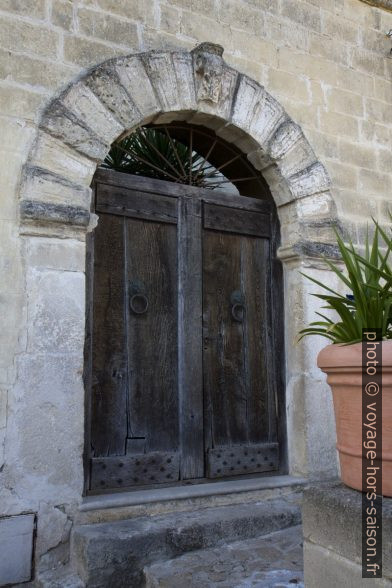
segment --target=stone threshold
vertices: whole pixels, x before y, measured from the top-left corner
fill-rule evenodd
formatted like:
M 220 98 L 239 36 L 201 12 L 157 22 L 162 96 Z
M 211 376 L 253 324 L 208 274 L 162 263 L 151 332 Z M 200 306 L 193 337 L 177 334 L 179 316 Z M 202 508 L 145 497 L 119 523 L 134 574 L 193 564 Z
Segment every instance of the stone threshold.
M 126 492 L 84 497 L 79 509 L 82 512 L 126 507 L 186 499 L 199 498 L 258 491 L 280 489 L 278 488 L 305 486 L 308 481 L 304 478 L 285 475 L 280 475 L 261 478 L 249 478 L 241 480 L 232 480 L 199 484 L 141 490 Z

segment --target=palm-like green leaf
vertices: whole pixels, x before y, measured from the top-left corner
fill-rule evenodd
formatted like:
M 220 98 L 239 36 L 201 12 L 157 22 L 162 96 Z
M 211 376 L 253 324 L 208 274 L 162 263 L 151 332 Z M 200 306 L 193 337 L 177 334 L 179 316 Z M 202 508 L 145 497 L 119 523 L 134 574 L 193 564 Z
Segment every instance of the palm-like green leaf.
M 145 127 L 141 128 L 124 138 L 114 143 L 103 163 L 104 167 L 131 174 L 213 189 L 219 185 L 218 179 L 223 176 L 199 154 L 193 151 L 191 147 L 170 136 L 167 130 Z
M 312 294 L 325 303 L 324 309 L 336 312 L 338 319 L 334 320 L 320 313 L 316 313 L 324 320 L 314 322 L 300 332 L 300 339 L 308 335 L 321 335 L 335 343 L 342 343 L 347 344 L 361 341 L 363 328 L 381 328 L 383 339 L 392 339 L 392 270 L 388 260 L 392 249 L 392 240 L 373 218 L 375 227 L 371 244 L 367 233 L 365 241 L 364 254 L 359 253 L 355 248 L 351 240 L 346 244 L 339 234 L 335 231 L 337 241 L 345 271 L 344 273 L 337 264 L 325 258 L 326 263 L 353 296 L 353 300 L 349 299 L 311 276 L 304 274 L 307 278 L 327 292 L 326 294 L 317 293 Z

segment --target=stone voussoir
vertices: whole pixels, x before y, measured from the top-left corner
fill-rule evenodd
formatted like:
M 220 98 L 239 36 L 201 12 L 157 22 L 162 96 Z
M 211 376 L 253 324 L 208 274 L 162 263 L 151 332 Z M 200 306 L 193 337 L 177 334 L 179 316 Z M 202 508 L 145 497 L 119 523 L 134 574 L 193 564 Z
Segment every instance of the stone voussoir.
M 153 51 L 154 52 L 143 54 L 141 57 L 147 73 L 157 96 L 163 112 L 179 111 L 184 110 L 196 110 L 196 101 L 192 76 L 193 70 L 191 54 L 183 52 L 163 52 Z
M 67 109 L 75 114 L 77 118 L 85 123 L 103 143 L 109 145 L 123 132 L 124 128 L 90 89 L 85 82 L 81 80 L 69 88 L 61 97 L 61 101 Z
M 103 160 L 110 146 L 105 144 L 96 134 L 81 121 L 57 99 L 57 100 L 48 107 L 45 112 L 40 123 L 40 128 L 46 131 L 51 135 L 59 139 L 82 154 L 97 162 Z
M 161 112 L 161 107 L 155 93 L 150 79 L 147 73 L 140 53 L 118 59 L 114 62 L 114 66 L 120 81 L 135 105 L 141 114 L 141 118 L 140 122 Z
M 77 184 L 89 185 L 96 168 L 96 164 L 88 158 L 83 156 L 78 152 L 68 146 L 62 141 L 57 139 L 44 131 L 40 130 L 37 137 L 30 159 L 30 165 L 34 167 L 40 168 L 62 177 L 72 183 Z
M 122 85 L 117 72 L 113 63 L 109 62 L 95 68 L 85 79 L 85 84 L 99 99 L 112 114 L 117 121 L 122 125 L 123 129 L 130 129 L 139 123 L 142 117 L 137 107 L 136 107 L 128 93 Z
M 288 182 L 290 190 L 294 198 L 300 198 L 321 192 L 329 190 L 331 186 L 331 182 L 325 167 L 324 165 L 317 161 L 305 169 L 304 169 L 294 174 L 288 178 Z

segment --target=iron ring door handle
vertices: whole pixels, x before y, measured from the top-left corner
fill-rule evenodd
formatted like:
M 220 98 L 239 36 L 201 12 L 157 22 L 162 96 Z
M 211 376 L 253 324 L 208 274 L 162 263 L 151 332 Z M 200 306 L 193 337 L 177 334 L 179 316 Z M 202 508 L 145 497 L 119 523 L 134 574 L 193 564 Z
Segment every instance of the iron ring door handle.
M 231 312 L 233 319 L 238 322 L 242 322 L 244 318 L 245 310 L 245 308 L 243 304 L 239 303 L 236 303 L 232 305 Z
M 130 298 L 130 302 L 129 302 L 132 312 L 136 314 L 144 314 L 148 309 L 149 303 L 148 299 L 145 295 L 138 293 L 140 294 L 135 294 Z

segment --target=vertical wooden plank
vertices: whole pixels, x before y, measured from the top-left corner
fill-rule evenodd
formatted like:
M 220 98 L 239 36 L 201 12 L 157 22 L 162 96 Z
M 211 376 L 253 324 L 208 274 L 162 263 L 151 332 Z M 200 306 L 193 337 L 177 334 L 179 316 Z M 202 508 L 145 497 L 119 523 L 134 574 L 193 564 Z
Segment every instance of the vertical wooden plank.
M 124 454 L 127 434 L 126 395 L 127 385 L 124 308 L 124 261 L 123 218 L 101 214 L 95 233 L 94 289 L 92 364 L 92 404 L 91 408 L 92 418 L 91 438 L 92 456 L 100 457 Z
M 272 369 L 273 352 L 269 344 L 269 318 L 268 294 L 270 278 L 269 265 L 269 241 L 264 239 L 241 237 L 241 280 L 246 307 L 243 324 L 244 330 L 244 350 L 243 354 L 247 376 L 247 413 L 248 439 L 252 444 L 270 440 L 269 397 L 270 386 L 269 373 Z
M 270 418 L 275 422 L 275 436 L 279 442 L 280 450 L 280 473 L 288 473 L 288 465 L 287 429 L 286 412 L 285 389 L 285 352 L 284 329 L 284 280 L 282 263 L 277 255 L 277 250 L 280 243 L 280 230 L 278 217 L 276 211 L 271 216 L 270 262 L 271 272 L 271 280 L 269 292 L 271 323 L 270 345 L 274 352 L 272 367 L 271 414 Z
M 222 446 L 232 443 L 243 443 L 247 441 L 247 391 L 243 357 L 243 325 L 232 317 L 232 306 L 237 296 L 241 296 L 241 237 L 233 234 L 205 230 L 203 234 L 203 327 L 204 345 L 203 362 L 207 433 L 211 434 L 207 446 Z
M 180 413 L 181 475 L 183 479 L 204 477 L 203 401 L 202 350 L 202 264 L 201 229 L 201 201 L 184 195 L 180 200 L 178 234 L 179 252 L 179 391 Z
M 133 439 L 145 438 L 144 451 L 172 451 L 178 449 L 178 431 L 177 306 L 178 289 L 177 260 L 177 226 L 170 224 L 125 218 L 127 343 L 129 383 L 128 408 L 128 438 Z

